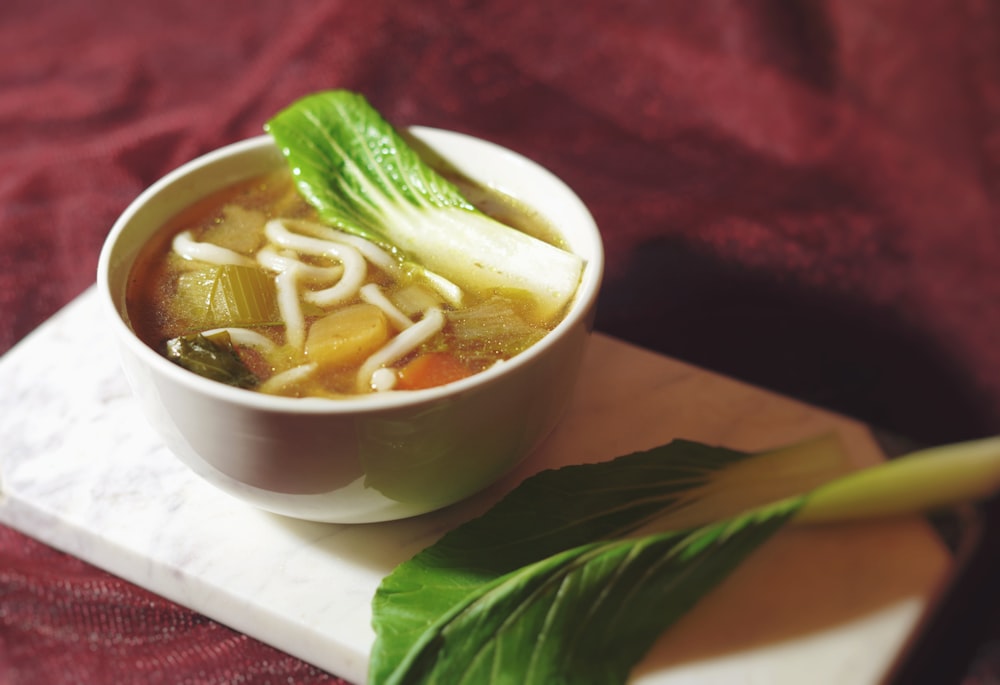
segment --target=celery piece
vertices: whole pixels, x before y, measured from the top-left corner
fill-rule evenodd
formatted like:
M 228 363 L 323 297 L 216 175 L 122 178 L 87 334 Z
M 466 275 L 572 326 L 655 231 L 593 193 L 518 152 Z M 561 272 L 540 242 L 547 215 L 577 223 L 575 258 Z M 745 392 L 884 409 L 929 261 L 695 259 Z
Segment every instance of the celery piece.
M 189 311 L 191 319 L 202 328 L 271 325 L 280 321 L 277 303 L 277 296 L 273 277 L 263 270 L 252 266 L 236 265 L 220 265 L 181 274 L 178 280 L 178 298 Z
M 218 286 L 213 306 L 220 316 L 227 317 L 231 326 L 246 326 L 273 323 L 279 319 L 276 290 L 273 277 L 262 269 L 239 265 L 225 265 L 220 268 Z

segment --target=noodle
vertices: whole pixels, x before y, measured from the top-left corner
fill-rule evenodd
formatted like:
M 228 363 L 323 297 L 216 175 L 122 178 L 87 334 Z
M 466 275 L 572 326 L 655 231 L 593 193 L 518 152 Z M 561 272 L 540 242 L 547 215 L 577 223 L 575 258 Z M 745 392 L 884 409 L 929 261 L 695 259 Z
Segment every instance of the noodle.
M 343 276 L 344 270 L 342 265 L 323 267 L 307 264 L 294 257 L 280 254 L 270 246 L 262 249 L 257 253 L 257 262 L 266 269 L 279 273 L 287 270 L 296 264 L 299 270 L 299 274 L 302 280 L 312 282 L 329 282 L 338 280 Z
M 177 254 L 186 259 L 206 262 L 218 265 L 227 265 L 250 266 L 254 264 L 253 260 L 232 250 L 209 243 L 195 241 L 190 231 L 183 231 L 176 236 L 172 243 L 172 248 Z
M 304 380 L 311 375 L 317 370 L 318 365 L 314 363 L 309 363 L 294 367 L 274 375 L 257 387 L 260 392 L 271 393 L 276 392 L 287 386 Z
M 347 234 L 325 225 L 314 222 L 300 220 L 282 219 L 284 225 L 321 239 L 352 246 L 362 253 L 367 260 L 389 274 L 397 276 L 400 269 L 397 260 L 389 253 L 370 241 L 360 237 Z
M 359 290 L 361 299 L 380 308 L 394 325 L 400 330 L 404 330 L 413 325 L 413 321 L 402 312 L 386 297 L 377 284 L 373 283 L 368 283 Z
M 427 311 L 422 319 L 394 337 L 383 347 L 371 356 L 362 364 L 357 377 L 358 390 L 371 388 L 372 375 L 376 369 L 390 364 L 407 355 L 440 331 L 444 327 L 445 319 L 443 312 L 436 307 Z
M 272 340 L 261 334 L 245 328 L 227 327 L 205 330 L 202 335 L 209 336 L 221 332 L 225 332 L 229 334 L 231 340 L 234 344 L 254 348 L 266 353 L 272 352 L 278 347 Z
M 278 305 L 286 330 L 286 342 L 296 350 L 302 350 L 305 339 L 305 321 L 299 301 L 298 292 L 298 276 L 299 270 L 296 265 L 292 265 L 287 270 L 277 275 L 275 281 L 278 298 Z
M 336 284 L 326 289 L 308 292 L 305 297 L 310 302 L 325 308 L 345 301 L 356 296 L 367 275 L 367 264 L 361 253 L 351 245 L 294 234 L 286 228 L 281 220 L 270 220 L 265 227 L 265 233 L 269 239 L 280 245 L 300 252 L 317 256 L 333 257 L 340 260 L 344 268 L 343 276 Z

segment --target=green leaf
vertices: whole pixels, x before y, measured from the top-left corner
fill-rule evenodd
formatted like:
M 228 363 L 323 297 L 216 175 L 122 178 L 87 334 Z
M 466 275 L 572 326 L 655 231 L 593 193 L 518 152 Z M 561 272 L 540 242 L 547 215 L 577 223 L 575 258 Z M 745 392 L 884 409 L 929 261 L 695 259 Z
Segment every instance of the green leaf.
M 224 331 L 208 336 L 198 333 L 181 336 L 166 341 L 166 357 L 186 369 L 206 378 L 244 389 L 252 389 L 258 385 L 259 380 L 242 361 L 234 350 L 228 333 Z
M 420 634 L 420 638 L 389 673 L 379 675 L 371 682 L 398 685 L 414 683 L 545 685 L 564 683 L 577 685 L 622 683 L 661 632 L 682 616 L 788 520 L 805 500 L 798 496 L 732 519 L 688 531 L 676 531 L 580 546 L 515 571 L 477 589 Z
M 468 291 L 485 295 L 493 291 L 530 299 L 537 318 L 544 320 L 559 314 L 576 292 L 584 262 L 577 256 L 495 220 L 479 211 L 463 197 L 457 187 L 432 169 L 374 108 L 359 94 L 341 90 L 320 92 L 301 99 L 273 117 L 265 127 L 284 154 L 301 193 L 318 211 L 323 220 L 344 231 L 370 239 L 405 260 Z
M 562 573 L 551 566 L 560 554 L 570 554 L 564 562 L 589 549 L 588 556 L 577 559 L 593 559 L 593 565 L 573 566 L 573 579 L 594 578 L 593 592 L 608 582 L 603 574 L 615 565 L 609 561 L 627 553 L 615 545 L 640 543 L 599 543 L 634 533 L 654 522 L 657 530 L 683 530 L 733 515 L 749 507 L 804 492 L 845 472 L 848 467 L 839 443 L 832 436 L 756 455 L 680 440 L 608 462 L 545 471 L 526 480 L 486 514 L 459 527 L 385 577 L 373 601 L 373 621 L 377 636 L 371 659 L 370 678 L 372 683 L 413 682 L 402 677 L 411 662 L 426 670 L 429 650 L 442 644 L 441 634 L 452 615 L 479 598 L 509 573 L 530 584 L 533 574 Z M 723 538 L 718 528 L 699 535 L 667 537 L 651 546 L 663 554 L 672 541 L 684 544 L 679 559 Z M 521 654 L 499 670 L 518 675 Z M 581 669 L 590 669 L 587 655 L 579 655 Z M 640 601 L 638 614 L 649 613 Z M 451 627 L 447 635 L 456 635 L 459 628 Z M 627 620 L 641 623 L 647 619 L 632 617 Z M 687 607 L 685 593 L 678 606 Z M 707 564 L 720 563 L 697 557 Z M 648 559 L 649 550 L 637 558 Z
M 826 438 L 754 456 L 682 441 L 601 464 L 569 467 L 532 476 L 483 516 L 456 529 L 389 575 L 377 591 L 372 610 L 377 638 L 369 670 L 373 684 L 458 683 L 478 684 L 623 683 L 654 640 L 787 522 L 818 522 L 916 513 L 995 495 L 1000 487 L 1000 438 L 990 438 L 929 449 L 860 471 L 850 470 L 836 441 Z M 656 531 L 640 530 L 652 521 Z
M 456 187 L 431 169 L 381 115 L 359 94 L 342 90 L 314 93 L 297 101 L 267 122 L 265 129 L 273 137 L 287 159 L 300 192 L 332 225 L 392 249 L 394 245 L 384 225 L 387 204 L 428 209 L 456 208 L 472 212 L 476 209 L 463 197 Z

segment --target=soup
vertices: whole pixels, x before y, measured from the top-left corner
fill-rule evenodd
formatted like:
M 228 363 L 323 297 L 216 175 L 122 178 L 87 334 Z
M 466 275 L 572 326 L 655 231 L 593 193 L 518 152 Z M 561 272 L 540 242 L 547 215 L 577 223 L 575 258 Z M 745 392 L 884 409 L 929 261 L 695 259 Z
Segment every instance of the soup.
M 267 393 L 297 397 L 338 397 L 432 387 L 470 376 L 513 357 L 541 338 L 560 321 L 563 314 L 537 321 L 528 302 L 516 292 L 495 292 L 480 296 L 462 292 L 443 279 L 414 268 L 375 244 L 324 225 L 293 185 L 290 171 L 283 169 L 217 192 L 174 217 L 158 231 L 135 263 L 127 291 L 127 313 L 133 329 L 145 343 L 191 371 L 236 386 Z M 484 213 L 524 232 L 558 245 L 558 235 L 543 219 L 513 199 L 453 177 L 463 194 Z

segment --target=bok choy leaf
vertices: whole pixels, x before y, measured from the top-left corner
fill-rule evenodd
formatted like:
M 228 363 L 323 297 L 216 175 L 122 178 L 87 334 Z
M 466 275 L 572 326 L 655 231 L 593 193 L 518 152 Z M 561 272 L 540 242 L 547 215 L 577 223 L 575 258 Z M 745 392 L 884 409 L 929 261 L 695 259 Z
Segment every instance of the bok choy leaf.
M 838 440 L 827 437 L 756 455 L 682 440 L 603 463 L 570 466 L 540 473 L 528 479 L 484 515 L 453 530 L 385 578 L 373 599 L 373 620 L 377 636 L 371 659 L 371 683 L 436 682 L 432 676 L 423 681 L 404 674 L 411 668 L 424 672 L 437 672 L 429 666 L 431 643 L 441 649 L 441 668 L 451 669 L 447 635 L 460 642 L 466 640 L 449 622 L 497 600 L 502 592 L 504 607 L 515 601 L 513 591 L 523 582 L 525 592 L 534 585 L 531 577 L 537 573 L 578 583 L 581 578 L 593 578 L 589 591 L 576 586 L 575 593 L 598 592 L 609 581 L 603 577 L 618 561 L 628 557 L 622 547 L 594 547 L 586 556 L 564 558 L 566 567 L 546 565 L 544 560 L 576 548 L 632 535 L 654 520 L 658 530 L 684 530 L 738 513 L 744 509 L 811 489 L 850 469 Z M 498 667 L 513 682 L 520 682 L 523 653 L 515 652 Z M 758 534 L 747 531 L 746 545 L 734 549 L 731 561 L 735 566 Z M 665 553 L 672 543 L 664 538 L 643 551 L 639 558 L 648 560 L 654 549 Z M 552 634 L 545 649 L 558 651 L 557 642 L 567 635 Z M 681 597 L 685 607 L 693 589 L 685 582 Z M 491 588 L 509 573 L 510 582 L 498 591 Z M 530 614 L 536 600 L 526 596 L 524 610 Z M 717 569 L 720 561 L 703 558 L 701 562 Z M 578 669 L 589 671 L 590 663 L 584 655 Z M 657 624 L 647 628 L 657 634 L 664 626 Z M 600 630 L 600 624 L 590 624 L 590 630 Z M 589 600 L 571 599 L 584 606 Z M 505 682 L 487 679 L 469 682 Z
M 621 684 L 660 633 L 675 622 L 759 546 L 790 521 L 817 522 L 918 512 L 994 495 L 1000 487 L 1000 437 L 932 449 L 852 473 L 834 441 L 822 440 L 754 456 L 682 441 L 601 464 L 569 467 L 532 476 L 486 514 L 455 529 L 384 579 L 372 603 L 376 636 L 369 674 L 371 684 L 436 683 L 552 683 Z M 747 508 L 735 514 L 730 499 Z M 655 518 L 654 527 L 637 529 Z
M 468 291 L 482 293 L 499 292 L 528 299 L 540 320 L 559 314 L 575 293 L 583 270 L 582 258 L 492 219 L 469 203 L 455 186 L 429 166 L 392 126 L 359 94 L 342 90 L 320 92 L 300 99 L 268 121 L 265 128 L 277 144 L 291 167 L 298 189 L 324 220 L 341 230 L 364 237 L 395 253 L 399 257 Z
M 689 532 L 677 531 L 578 546 L 517 570 L 483 586 L 426 629 L 398 667 L 382 682 L 402 685 L 407 683 L 545 685 L 564 683 L 578 685 L 625 683 L 629 672 L 663 630 L 677 620 L 745 558 L 783 525 L 801 503 L 801 498 Z
M 224 331 L 210 335 L 195 333 L 172 338 L 166 342 L 166 357 L 173 362 L 201 376 L 239 388 L 251 389 L 259 385 L 259 379 L 243 362 L 234 349 L 228 332 Z

